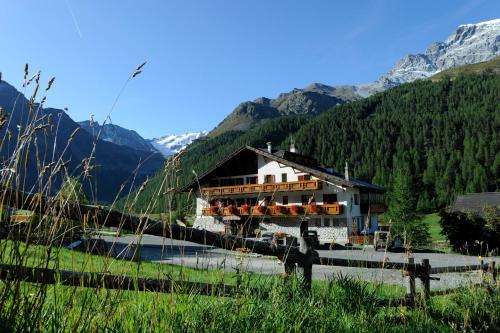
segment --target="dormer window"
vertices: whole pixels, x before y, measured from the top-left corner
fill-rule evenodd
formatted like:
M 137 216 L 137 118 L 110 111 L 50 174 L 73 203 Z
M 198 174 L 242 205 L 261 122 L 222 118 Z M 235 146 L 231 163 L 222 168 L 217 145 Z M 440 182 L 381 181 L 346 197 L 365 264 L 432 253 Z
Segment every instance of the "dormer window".
M 287 182 L 287 173 L 282 173 L 281 176 L 281 182 Z

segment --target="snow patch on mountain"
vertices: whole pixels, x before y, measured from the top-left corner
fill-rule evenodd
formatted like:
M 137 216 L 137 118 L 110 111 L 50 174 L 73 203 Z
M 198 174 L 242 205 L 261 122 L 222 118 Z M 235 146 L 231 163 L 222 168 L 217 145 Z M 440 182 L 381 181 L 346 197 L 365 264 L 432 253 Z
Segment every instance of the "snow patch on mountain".
M 170 156 L 178 153 L 184 149 L 195 140 L 200 138 L 206 135 L 207 133 L 205 130 L 200 132 L 190 132 L 179 135 L 167 135 L 162 137 L 149 140 L 153 147 L 165 156 Z

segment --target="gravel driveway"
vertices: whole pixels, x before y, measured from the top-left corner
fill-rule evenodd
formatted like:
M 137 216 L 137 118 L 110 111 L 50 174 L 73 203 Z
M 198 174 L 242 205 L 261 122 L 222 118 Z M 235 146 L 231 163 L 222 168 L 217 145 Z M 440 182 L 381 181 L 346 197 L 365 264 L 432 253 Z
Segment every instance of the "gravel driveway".
M 130 258 L 133 252 L 133 246 L 139 242 L 143 245 L 140 253 L 142 260 L 180 265 L 201 269 L 224 269 L 228 271 L 234 271 L 241 267 L 244 271 L 263 274 L 284 274 L 283 264 L 275 258 L 251 254 L 243 254 L 184 241 L 173 240 L 155 236 L 143 235 L 139 241 L 136 236 L 129 235 L 124 237 L 101 236 L 109 245 L 114 244 L 114 255 L 124 258 Z M 372 282 L 406 285 L 406 281 L 399 270 L 377 269 L 314 265 L 313 270 L 313 279 L 329 279 L 338 275 L 346 275 Z M 383 252 L 377 252 L 371 247 L 342 250 L 318 250 L 320 256 L 325 257 L 363 260 L 382 261 L 386 255 L 390 262 L 405 262 L 405 253 Z M 479 263 L 478 257 L 455 254 L 430 252 L 430 253 L 413 253 L 416 264 L 425 258 L 429 259 L 432 267 L 441 267 L 465 265 L 474 265 Z M 434 275 L 442 280 L 431 282 L 431 289 L 445 289 L 479 282 L 479 271 L 462 273 L 450 273 Z M 486 263 L 490 260 L 500 261 L 500 256 L 484 259 Z M 417 278 L 417 288 L 420 282 Z

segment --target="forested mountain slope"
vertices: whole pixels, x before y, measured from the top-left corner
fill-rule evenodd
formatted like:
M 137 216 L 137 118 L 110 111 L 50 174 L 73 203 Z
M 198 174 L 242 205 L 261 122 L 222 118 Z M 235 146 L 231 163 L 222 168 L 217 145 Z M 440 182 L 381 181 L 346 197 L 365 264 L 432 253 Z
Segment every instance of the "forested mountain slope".
M 459 76 L 452 81 L 446 80 L 437 82 L 419 81 L 397 87 L 364 100 L 337 107 L 317 117 L 301 128 L 295 136 L 298 147 L 318 159 L 340 170 L 347 159 L 355 176 L 390 188 L 393 171 L 398 168 L 407 169 L 412 178 L 418 208 L 422 210 L 436 209 L 450 204 L 458 194 L 466 192 L 497 191 L 499 186 L 500 166 L 500 75 Z
M 407 170 L 412 179 L 419 210 L 435 209 L 449 205 L 460 192 L 498 191 L 500 174 L 500 76 L 491 74 L 459 76 L 453 80 L 429 81 L 418 81 L 400 86 L 365 99 L 338 106 L 316 117 L 301 117 L 296 116 L 273 119 L 246 132 L 231 131 L 214 138 L 207 138 L 188 147 L 181 159 L 179 184 L 183 184 L 194 178 L 193 170 L 199 175 L 244 144 L 263 147 L 266 141 L 272 141 L 275 146 L 286 147 L 292 134 L 300 152 L 314 156 L 326 165 L 341 171 L 347 159 L 353 176 L 390 188 L 394 170 L 401 168 Z M 141 209 L 149 202 L 161 176 L 157 175 L 140 196 L 135 209 Z M 165 206 L 158 206 L 156 211 L 163 211 Z

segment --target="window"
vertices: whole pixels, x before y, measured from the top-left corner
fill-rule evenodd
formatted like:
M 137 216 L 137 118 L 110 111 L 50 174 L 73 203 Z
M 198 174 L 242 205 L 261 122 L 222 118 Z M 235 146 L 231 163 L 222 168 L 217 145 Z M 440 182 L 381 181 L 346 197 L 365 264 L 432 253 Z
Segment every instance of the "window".
M 362 205 L 366 205 L 369 204 L 370 199 L 370 195 L 367 193 L 361 193 L 360 195 L 361 203 Z
M 321 227 L 321 218 L 314 218 L 312 222 L 313 222 L 314 226 L 319 227 Z
M 286 173 L 282 173 L 281 176 L 281 182 L 287 182 L 287 175 Z
M 354 205 L 359 205 L 359 194 L 354 194 Z
M 264 179 L 264 183 L 275 183 L 275 176 L 273 175 L 265 175 Z
M 234 179 L 221 179 L 220 181 L 220 185 L 223 186 L 233 186 L 234 184 Z
M 256 206 L 257 204 L 257 198 L 253 197 L 255 198 L 247 198 L 246 201 L 247 199 L 247 204 L 251 206 Z
M 246 177 L 246 183 L 249 184 L 257 184 L 258 180 L 258 177 L 254 176 L 250 177 Z
M 311 176 L 309 175 L 299 175 L 298 178 L 299 181 L 306 181 L 311 179 Z
M 266 196 L 264 200 L 265 204 L 263 204 L 269 206 L 273 206 L 275 205 L 275 201 L 273 196 Z
M 302 195 L 301 198 L 302 205 L 309 205 L 310 203 L 314 203 L 315 201 L 313 195 Z
M 337 202 L 337 194 L 324 194 L 323 197 L 323 203 L 326 204 L 333 204 Z
M 330 218 L 324 218 L 323 221 L 323 225 L 326 227 L 330 227 Z
M 347 219 L 345 218 L 332 218 L 332 226 L 337 227 L 346 227 L 347 225 Z
M 284 205 L 288 205 L 288 196 L 283 196 L 282 199 L 282 204 Z

